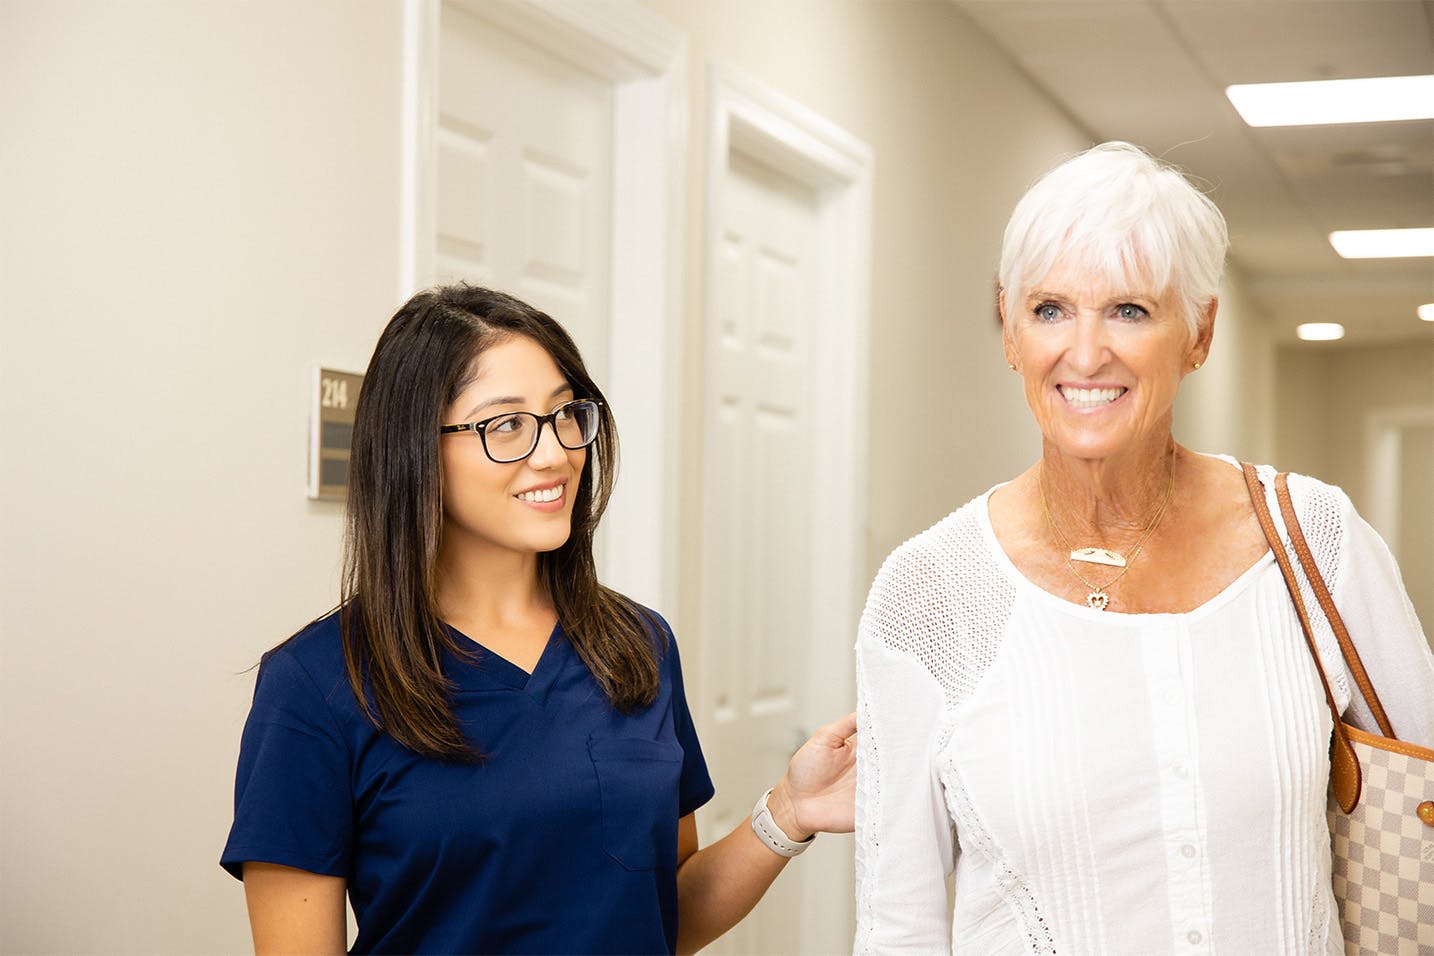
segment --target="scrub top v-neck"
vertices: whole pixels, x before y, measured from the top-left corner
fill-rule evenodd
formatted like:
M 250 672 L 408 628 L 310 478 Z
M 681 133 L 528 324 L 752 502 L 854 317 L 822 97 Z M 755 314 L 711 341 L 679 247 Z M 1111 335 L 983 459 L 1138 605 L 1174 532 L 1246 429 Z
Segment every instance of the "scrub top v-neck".
M 675 949 L 677 820 L 709 800 L 713 791 L 685 698 L 677 650 L 665 623 L 659 699 L 634 715 L 614 711 L 560 626 L 555 628 L 531 673 L 476 643 L 475 659 L 446 659 L 458 723 L 487 756 L 476 766 L 447 763 L 416 755 L 373 727 L 360 710 L 347 682 L 336 615 L 329 615 L 289 641 L 264 660 L 241 746 L 234 822 L 221 862 L 237 877 L 244 861 L 272 862 L 345 878 L 359 927 L 354 952 L 659 953 Z
M 545 674 L 554 666 L 561 666 L 551 662 L 562 657 L 561 652 L 555 649 L 559 642 L 566 644 L 559 625 L 555 624 L 531 672 L 493 651 L 457 628 L 449 626 L 449 630 L 455 635 L 461 645 L 471 645 L 477 654 L 476 667 L 479 677 L 514 690 L 528 692 L 541 702 L 550 683 L 546 681 Z

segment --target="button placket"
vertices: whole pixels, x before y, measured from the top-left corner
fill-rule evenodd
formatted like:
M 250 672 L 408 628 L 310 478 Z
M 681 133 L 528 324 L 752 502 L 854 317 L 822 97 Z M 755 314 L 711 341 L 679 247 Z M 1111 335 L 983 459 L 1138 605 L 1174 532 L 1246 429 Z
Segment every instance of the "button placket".
M 1203 859 L 1204 838 L 1200 830 L 1200 803 L 1195 768 L 1195 731 L 1190 697 L 1193 691 L 1187 653 L 1188 632 L 1173 621 L 1170 628 L 1145 644 L 1146 674 L 1151 690 L 1151 726 L 1159 762 L 1164 769 L 1160 781 L 1163 826 L 1168 865 L 1167 891 L 1172 923 L 1172 943 L 1183 952 L 1203 951 L 1209 948 L 1202 926 L 1208 920 L 1206 874 Z

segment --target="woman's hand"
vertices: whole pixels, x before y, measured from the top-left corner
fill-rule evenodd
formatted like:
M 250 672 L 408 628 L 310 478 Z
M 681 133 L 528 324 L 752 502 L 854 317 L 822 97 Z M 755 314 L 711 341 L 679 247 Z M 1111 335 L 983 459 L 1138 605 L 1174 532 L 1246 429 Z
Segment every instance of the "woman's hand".
M 802 841 L 817 832 L 851 832 L 854 828 L 856 757 L 856 714 L 852 713 L 837 721 L 819 728 L 802 746 L 790 760 L 786 773 L 768 799 L 768 807 L 776 824 L 793 840 Z

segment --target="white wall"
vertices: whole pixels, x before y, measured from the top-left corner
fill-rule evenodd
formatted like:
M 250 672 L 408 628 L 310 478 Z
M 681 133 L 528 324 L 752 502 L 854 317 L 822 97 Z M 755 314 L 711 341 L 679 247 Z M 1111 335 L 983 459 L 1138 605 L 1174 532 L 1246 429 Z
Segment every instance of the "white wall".
M 318 363 L 361 369 L 396 293 L 398 13 L 393 1 L 197 2 L 190 0 L 2 0 L 0 8 L 0 297 L 3 304 L 0 387 L 0 862 L 0 952 L 219 952 L 248 946 L 241 887 L 216 866 L 230 817 L 237 740 L 259 654 L 334 601 L 340 511 L 304 498 L 309 368 Z
M 219 952 L 248 946 L 241 890 L 215 863 L 229 823 L 234 758 L 258 655 L 335 600 L 339 509 L 303 498 L 308 385 L 313 364 L 361 369 L 397 295 L 399 0 L 0 0 L 0 402 L 0 889 L 0 952 Z M 1039 448 L 1016 378 L 1004 368 L 993 302 L 998 242 L 1010 207 L 1039 172 L 1090 141 L 1026 83 L 948 3 L 856 0 L 642 0 L 690 35 L 688 186 L 683 378 L 690 395 L 701 395 L 703 137 L 707 62 L 721 59 L 833 120 L 873 146 L 876 157 L 871 385 L 870 570 L 895 544 L 1033 459 Z M 681 620 L 697 601 L 701 408 L 683 407 Z M 1221 391 L 1214 412 L 1181 412 L 1199 447 L 1242 451 L 1266 441 Z M 1231 387 L 1245 376 L 1220 340 L 1201 388 Z M 852 634 L 834 634 L 831 653 L 849 653 Z M 1235 292 L 1221 334 L 1242 314 Z

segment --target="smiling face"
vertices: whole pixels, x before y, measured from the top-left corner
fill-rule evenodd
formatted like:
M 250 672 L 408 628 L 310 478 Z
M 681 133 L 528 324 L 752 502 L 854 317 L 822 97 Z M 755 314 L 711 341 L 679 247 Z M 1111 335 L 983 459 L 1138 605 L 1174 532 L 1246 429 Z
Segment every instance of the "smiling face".
M 572 510 L 587 457 L 587 449 L 562 448 L 550 424 L 543 424 L 536 449 L 524 460 L 502 464 L 490 460 L 477 433 L 467 431 L 448 434 L 441 439 L 443 546 L 528 554 L 552 551 L 566 543 L 571 530 Z M 443 424 L 481 421 L 510 412 L 526 411 L 543 416 L 577 395 L 550 355 L 532 339 L 516 334 L 484 349 L 476 361 L 471 378 L 443 413 Z
M 1212 300 L 1192 342 L 1180 297 L 1169 290 L 1121 287 L 1104 278 L 1057 263 L 1050 273 L 1014 299 L 1016 312 L 1010 315 L 1002 304 L 1006 358 L 1023 376 L 1026 398 L 1047 444 L 1064 455 L 1083 460 L 1104 460 L 1145 449 L 1164 448 L 1170 432 L 1172 405 L 1181 380 L 1208 352 L 1216 303 Z

